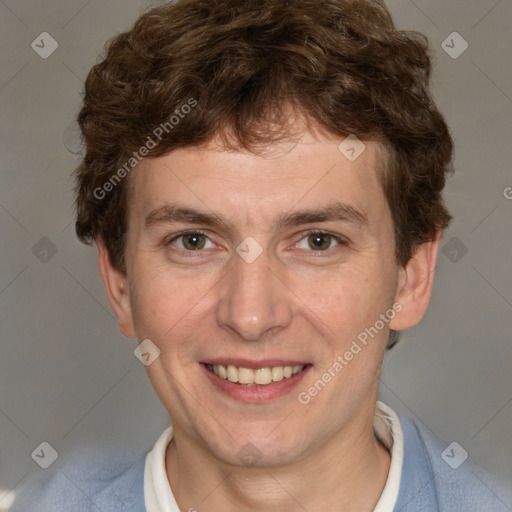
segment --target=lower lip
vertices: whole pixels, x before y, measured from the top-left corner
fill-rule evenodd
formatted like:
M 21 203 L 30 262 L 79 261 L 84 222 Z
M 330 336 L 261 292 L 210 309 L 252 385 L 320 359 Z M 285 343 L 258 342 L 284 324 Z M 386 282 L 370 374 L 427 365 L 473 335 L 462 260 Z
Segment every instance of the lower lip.
M 253 403 L 259 403 L 266 402 L 280 398 L 290 393 L 301 381 L 313 366 L 308 365 L 299 373 L 290 377 L 277 382 L 273 382 L 267 385 L 261 385 L 253 384 L 249 385 L 233 383 L 226 379 L 219 377 L 207 369 L 205 364 L 201 364 L 206 376 L 217 389 L 230 397 L 239 401 Z

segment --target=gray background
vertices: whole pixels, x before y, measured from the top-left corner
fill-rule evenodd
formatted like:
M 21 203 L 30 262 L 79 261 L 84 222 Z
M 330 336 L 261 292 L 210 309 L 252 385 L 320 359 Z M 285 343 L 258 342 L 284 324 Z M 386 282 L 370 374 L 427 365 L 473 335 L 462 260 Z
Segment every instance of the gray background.
M 0 0 L 2 49 L 0 55 L 1 155 L 0 224 L 2 247 L 0 271 L 0 507 L 6 507 L 23 484 L 44 471 L 31 458 L 32 451 L 45 440 L 60 454 L 52 469 L 58 468 L 66 453 L 83 446 L 129 450 L 149 450 L 168 422 L 167 414 L 154 395 L 142 364 L 132 355 L 137 342 L 121 337 L 108 305 L 96 264 L 96 250 L 79 244 L 74 235 L 71 172 L 78 158 L 67 150 L 78 147 L 72 121 L 78 110 L 83 81 L 107 39 L 128 27 L 151 3 L 138 0 L 94 0 L 40 1 Z M 457 144 L 456 173 L 447 185 L 446 199 L 455 219 L 444 238 L 431 305 L 423 323 L 408 332 L 385 360 L 380 398 L 398 411 L 414 416 L 447 442 L 457 441 L 468 453 L 471 460 L 507 480 L 512 481 L 512 314 L 512 267 L 511 263 L 512 201 L 511 145 L 512 99 L 512 0 L 414 0 L 394 0 L 387 2 L 399 27 L 426 32 L 433 48 L 435 65 L 434 94 L 452 129 Z M 442 43 L 455 30 L 470 44 L 466 52 L 455 60 L 443 50 Z M 44 60 L 30 46 L 45 30 L 58 42 L 58 50 Z M 454 52 L 461 48 L 457 39 L 447 39 Z

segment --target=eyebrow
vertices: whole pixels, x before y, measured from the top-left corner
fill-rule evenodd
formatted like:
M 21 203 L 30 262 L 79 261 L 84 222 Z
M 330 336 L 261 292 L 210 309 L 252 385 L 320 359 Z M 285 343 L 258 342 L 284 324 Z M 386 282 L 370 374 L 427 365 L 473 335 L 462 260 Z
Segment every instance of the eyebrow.
M 356 225 L 370 225 L 367 216 L 357 208 L 342 202 L 338 202 L 316 209 L 309 209 L 290 212 L 281 215 L 273 225 L 273 229 L 278 229 L 284 227 L 299 226 L 304 224 L 330 222 L 334 221 L 350 223 Z M 222 216 L 214 213 L 209 213 L 192 208 L 184 207 L 168 203 L 150 212 L 145 221 L 145 226 L 150 227 L 159 224 L 172 224 L 178 222 L 200 224 L 215 228 L 233 231 L 233 224 Z

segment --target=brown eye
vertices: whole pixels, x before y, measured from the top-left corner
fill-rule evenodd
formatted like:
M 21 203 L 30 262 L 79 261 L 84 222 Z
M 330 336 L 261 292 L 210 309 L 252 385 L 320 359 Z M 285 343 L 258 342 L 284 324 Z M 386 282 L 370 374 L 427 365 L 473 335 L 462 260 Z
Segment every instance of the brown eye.
M 308 236 L 308 242 L 310 247 L 315 250 L 324 250 L 329 248 L 331 244 L 332 240 L 332 236 L 326 233 L 313 233 Z
M 346 245 L 347 242 L 344 239 L 326 232 L 316 231 L 310 231 L 295 245 L 301 249 L 318 251 L 322 252 L 326 252 L 329 250 L 341 245 Z
M 205 244 L 205 239 L 204 235 L 198 234 L 190 234 L 183 236 L 183 246 L 188 250 L 198 250 L 203 248 Z
M 207 236 L 202 233 L 198 232 L 191 232 L 187 233 L 183 233 L 175 237 L 166 244 L 169 245 L 174 245 L 183 250 L 188 252 L 193 251 L 198 251 L 204 249 L 208 242 L 213 245 Z

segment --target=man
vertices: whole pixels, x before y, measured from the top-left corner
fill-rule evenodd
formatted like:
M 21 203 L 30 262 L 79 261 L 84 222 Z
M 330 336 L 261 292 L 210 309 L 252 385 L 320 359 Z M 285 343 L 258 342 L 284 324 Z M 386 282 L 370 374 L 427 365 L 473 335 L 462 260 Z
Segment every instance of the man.
M 58 474 L 37 497 L 39 510 L 194 511 L 493 511 L 507 510 L 507 492 L 467 461 L 454 471 L 441 457 L 444 445 L 424 427 L 398 415 L 377 400 L 380 371 L 386 348 L 404 330 L 420 322 L 429 302 L 440 238 L 450 219 L 441 197 L 447 171 L 451 170 L 453 144 L 447 126 L 429 96 L 430 63 L 425 39 L 419 34 L 397 31 L 382 1 L 314 0 L 184 0 L 148 11 L 130 30 L 111 41 L 106 57 L 89 72 L 80 122 L 87 153 L 77 173 L 77 235 L 84 241 L 98 243 L 100 274 L 123 336 L 137 338 L 150 381 L 173 422 L 147 456 L 104 466 L 80 465 L 81 481 Z

